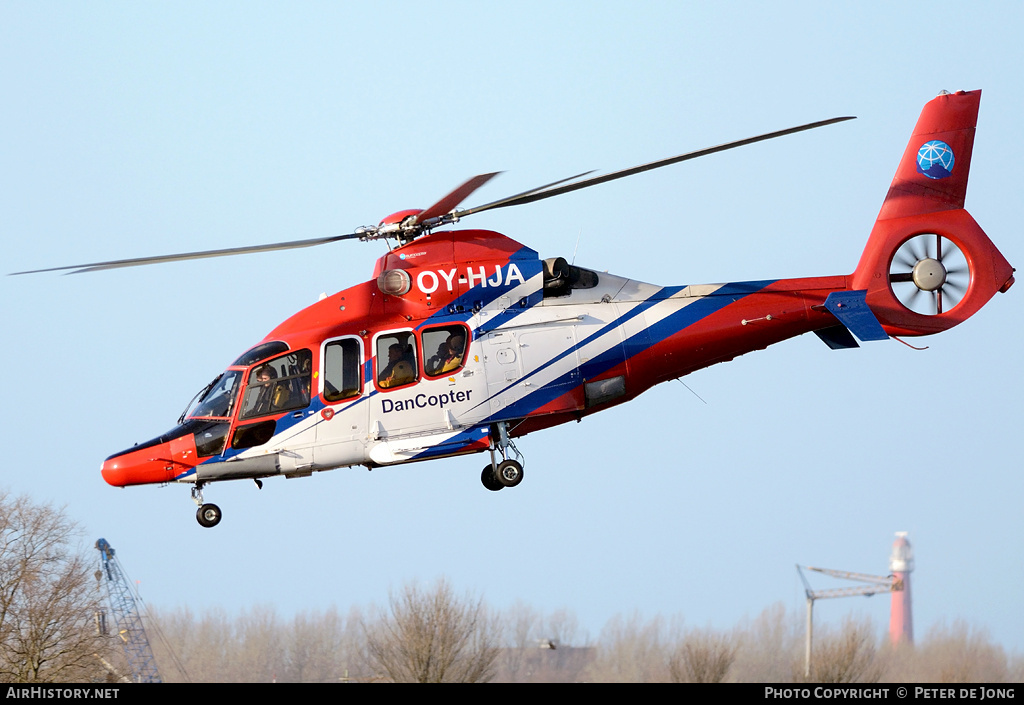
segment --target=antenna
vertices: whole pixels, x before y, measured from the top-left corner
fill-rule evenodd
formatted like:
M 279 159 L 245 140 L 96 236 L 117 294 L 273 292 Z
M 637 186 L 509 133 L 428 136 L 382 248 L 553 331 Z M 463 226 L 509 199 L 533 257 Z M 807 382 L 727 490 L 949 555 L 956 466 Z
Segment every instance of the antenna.
M 582 226 L 579 231 L 572 256 L 572 260 L 570 264 L 574 265 L 575 259 L 577 252 L 580 240 L 582 233 Z

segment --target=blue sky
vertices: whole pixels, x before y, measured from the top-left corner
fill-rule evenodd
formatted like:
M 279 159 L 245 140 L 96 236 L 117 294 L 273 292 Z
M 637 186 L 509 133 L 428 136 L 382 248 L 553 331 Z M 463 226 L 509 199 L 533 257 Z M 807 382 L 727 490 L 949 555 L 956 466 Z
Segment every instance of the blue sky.
M 340 234 L 404 208 L 424 207 L 473 174 L 503 170 L 467 207 L 589 169 L 610 170 L 840 114 L 859 119 L 526 206 L 480 214 L 470 225 L 498 230 L 549 256 L 571 256 L 579 236 L 578 264 L 665 286 L 852 272 L 922 105 L 941 90 L 984 89 L 967 207 L 1013 265 L 1024 261 L 1019 220 L 1019 164 L 1014 154 L 1023 102 L 1020 3 L 986 3 L 967 11 L 953 2 L 832 4 L 534 3 L 107 3 L 1 2 L 0 7 L 0 223 L 5 271 Z M 83 543 L 107 537 L 152 606 L 235 609 L 269 603 L 283 611 L 382 602 L 392 586 L 443 576 L 501 609 L 521 600 L 542 611 L 570 607 L 594 637 L 614 614 L 683 615 L 690 625 L 726 628 L 778 601 L 802 609 L 797 563 L 884 574 L 894 532 L 908 530 L 918 558 L 912 581 L 917 632 L 961 617 L 1018 653 L 1024 650 L 1024 526 L 1019 453 L 1022 325 L 1018 286 L 919 353 L 892 341 L 834 353 L 809 335 L 685 378 L 704 403 L 675 381 L 627 405 L 522 439 L 527 478 L 517 490 L 490 494 L 478 482 L 483 455 L 373 471 L 341 469 L 306 479 L 213 485 L 205 492 L 226 514 L 214 531 L 198 527 L 186 486 L 113 489 L 98 476 L 103 457 L 168 430 L 196 391 L 295 310 L 369 277 L 383 243 L 342 243 L 321 248 L 72 276 L 3 277 L 5 488 L 65 507 L 84 526 Z M 856 609 L 886 624 L 889 603 L 879 598 L 823 602 L 815 617 L 828 623 Z

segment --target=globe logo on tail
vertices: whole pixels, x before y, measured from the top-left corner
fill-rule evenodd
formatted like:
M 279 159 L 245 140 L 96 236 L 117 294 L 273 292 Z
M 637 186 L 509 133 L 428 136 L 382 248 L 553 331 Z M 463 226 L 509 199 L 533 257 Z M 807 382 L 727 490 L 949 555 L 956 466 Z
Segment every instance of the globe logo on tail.
M 939 140 L 932 140 L 922 145 L 918 151 L 917 160 L 917 171 L 931 179 L 940 179 L 950 176 L 954 165 L 954 154 L 952 148 L 946 143 Z

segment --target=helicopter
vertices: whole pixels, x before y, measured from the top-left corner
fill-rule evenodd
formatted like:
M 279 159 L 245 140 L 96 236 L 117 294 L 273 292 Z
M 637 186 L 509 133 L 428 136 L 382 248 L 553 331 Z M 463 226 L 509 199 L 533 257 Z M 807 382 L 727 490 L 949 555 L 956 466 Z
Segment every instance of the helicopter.
M 935 334 L 963 322 L 1014 282 L 1014 270 L 964 207 L 981 91 L 941 92 L 924 106 L 854 273 L 846 275 L 663 287 L 578 266 L 561 257 L 542 259 L 536 251 L 496 231 L 446 228 L 475 213 L 533 202 L 703 156 L 852 119 L 839 117 L 744 139 L 598 176 L 586 172 L 473 208 L 460 210 L 458 205 L 497 174 L 489 172 L 467 180 L 427 209 L 400 211 L 348 234 L 263 245 L 111 261 L 14 273 L 85 272 L 174 261 L 316 246 L 348 239 L 387 241 L 390 250 L 377 260 L 371 279 L 321 299 L 285 320 L 196 394 L 171 431 L 107 457 L 100 474 L 112 486 L 189 483 L 199 525 L 213 528 L 223 519 L 220 507 L 203 499 L 204 487 L 218 481 L 250 479 L 259 487 L 268 476 L 304 477 L 320 471 L 355 466 L 374 468 L 475 453 L 490 453 L 479 479 L 491 492 L 516 487 L 524 479 L 524 460 L 515 439 L 628 402 L 654 386 L 802 334 L 813 333 L 832 349 L 856 348 L 862 342 Z

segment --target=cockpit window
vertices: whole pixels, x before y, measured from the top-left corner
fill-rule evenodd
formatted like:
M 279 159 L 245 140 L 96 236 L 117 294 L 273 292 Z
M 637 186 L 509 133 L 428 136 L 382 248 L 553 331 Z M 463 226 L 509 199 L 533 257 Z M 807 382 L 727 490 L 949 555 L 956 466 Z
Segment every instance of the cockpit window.
M 281 341 L 270 341 L 256 346 L 245 353 L 234 362 L 232 366 L 245 367 L 288 350 L 288 345 Z
M 242 371 L 227 371 L 215 379 L 199 397 L 192 408 L 186 412 L 185 417 L 190 418 L 223 418 L 230 417 L 233 411 L 233 405 L 236 395 L 237 387 L 241 379 Z
M 258 366 L 251 372 L 242 405 L 240 420 L 296 409 L 304 408 L 309 405 L 312 371 L 312 354 L 307 348 L 280 357 Z

